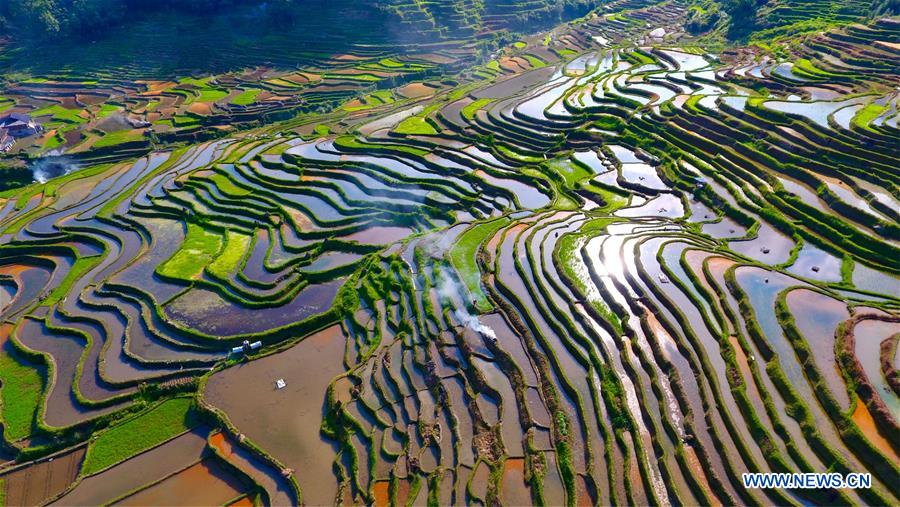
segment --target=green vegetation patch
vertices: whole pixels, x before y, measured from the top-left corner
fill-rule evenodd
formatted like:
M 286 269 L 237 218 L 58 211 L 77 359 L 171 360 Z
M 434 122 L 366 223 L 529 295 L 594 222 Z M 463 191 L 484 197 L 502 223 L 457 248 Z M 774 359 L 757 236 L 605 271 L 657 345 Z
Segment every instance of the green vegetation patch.
M 402 120 L 394 130 L 397 134 L 412 135 L 437 135 L 438 133 L 436 129 L 428 122 L 423 118 L 417 116 L 413 116 Z
M 214 78 L 210 77 L 200 79 L 189 77 L 179 80 L 180 84 L 191 85 L 196 88 L 191 91 L 187 91 L 175 89 L 171 90 L 176 93 L 179 92 L 186 97 L 185 104 L 189 104 L 195 101 L 204 102 L 215 102 L 228 96 L 229 92 L 222 89 L 210 86 L 210 81 Z M 196 97 L 193 93 L 197 93 Z
M 565 157 L 548 162 L 548 167 L 562 177 L 566 187 L 570 189 L 578 188 L 580 182 L 589 178 L 594 175 L 591 171 L 579 164 L 573 162 Z
M 171 121 L 172 125 L 179 128 L 183 128 L 195 126 L 200 125 L 200 121 L 197 117 L 190 115 L 175 115 Z
M 472 121 L 475 117 L 476 112 L 481 109 L 482 109 L 492 102 L 493 102 L 493 99 L 487 98 L 482 98 L 475 101 L 464 107 L 461 111 L 462 116 L 468 121 Z
M 208 271 L 215 276 L 221 279 L 228 279 L 238 269 L 240 262 L 247 250 L 251 240 L 251 236 L 237 232 L 229 231 L 226 234 L 225 246 L 221 253 L 208 267 Z
M 122 108 L 116 105 L 106 103 L 102 105 L 97 113 L 97 118 L 104 118 L 114 113 L 122 110 Z
M 179 79 L 178 83 L 183 84 L 187 84 L 195 86 L 199 88 L 205 88 L 208 84 L 212 77 L 200 78 L 187 77 Z
M 451 263 L 472 295 L 477 311 L 484 313 L 490 311 L 493 307 L 484 292 L 481 285 L 480 271 L 477 264 L 476 257 L 479 247 L 485 240 L 493 235 L 508 223 L 508 219 L 504 218 L 489 222 L 481 223 L 471 227 L 461 234 L 449 252 Z
M 82 110 L 78 109 L 68 109 L 59 104 L 56 104 L 33 111 L 30 115 L 35 118 L 46 116 L 51 116 L 50 121 L 45 124 L 46 127 L 51 127 L 59 126 L 60 123 L 69 124 L 80 124 L 84 123 L 88 120 L 82 116 Z
M 390 68 L 401 68 L 405 67 L 405 64 L 393 58 L 383 58 L 378 63 L 382 66 Z
M 263 91 L 260 89 L 254 89 L 248 89 L 243 91 L 231 99 L 230 103 L 236 105 L 244 106 L 252 104 L 256 102 L 256 97 Z
M 222 247 L 222 235 L 209 231 L 194 223 L 188 223 L 186 238 L 180 249 L 170 258 L 157 268 L 157 273 L 162 276 L 184 280 L 191 281 L 199 277 L 205 268 L 216 256 Z
M 213 182 L 218 189 L 226 195 L 239 197 L 249 195 L 250 191 L 242 187 L 235 185 L 226 175 L 219 173 L 209 176 L 209 180 Z
M 381 78 L 375 75 L 366 73 L 356 74 L 341 74 L 334 73 L 330 74 L 326 74 L 322 77 L 326 78 L 340 80 L 356 81 L 367 82 L 376 82 L 381 80 Z
M 201 90 L 197 101 L 202 102 L 215 102 L 224 98 L 229 94 L 227 91 L 219 89 L 213 88 L 207 88 Z
M 508 157 L 516 160 L 523 163 L 530 164 L 537 164 L 543 162 L 543 158 L 527 155 L 514 151 L 510 149 L 506 146 L 502 144 L 496 144 L 495 148 L 504 155 Z
M 193 398 L 180 397 L 166 401 L 101 433 L 90 444 L 83 463 L 81 474 L 85 476 L 94 474 L 124 460 L 156 446 L 190 429 L 198 424 L 198 419 L 192 408 Z
M 545 66 L 546 64 L 545 62 L 536 56 L 531 54 L 523 54 L 522 57 L 527 60 L 530 66 L 534 68 L 540 68 Z
M 62 135 L 62 130 L 56 130 L 53 134 L 47 137 L 42 147 L 46 150 L 51 150 L 56 148 L 62 145 L 65 141 Z
M 124 130 L 105 134 L 94 143 L 93 147 L 97 148 L 113 146 L 130 142 L 139 141 L 144 140 L 143 132 L 139 130 Z
M 886 107 L 873 103 L 869 103 L 858 112 L 851 121 L 853 125 L 861 129 L 868 129 L 871 122 L 884 112 Z
M 628 198 L 605 187 L 599 185 L 592 182 L 587 183 L 582 185 L 582 189 L 600 198 L 605 203 L 599 210 L 605 213 L 611 213 L 626 206 L 630 202 Z
M 42 393 L 45 386 L 46 366 L 32 363 L 14 348 L 12 344 L 7 342 L 0 350 L 0 395 L 2 399 L 2 420 L 4 428 L 4 437 L 9 441 L 16 441 L 31 435 L 38 413 Z

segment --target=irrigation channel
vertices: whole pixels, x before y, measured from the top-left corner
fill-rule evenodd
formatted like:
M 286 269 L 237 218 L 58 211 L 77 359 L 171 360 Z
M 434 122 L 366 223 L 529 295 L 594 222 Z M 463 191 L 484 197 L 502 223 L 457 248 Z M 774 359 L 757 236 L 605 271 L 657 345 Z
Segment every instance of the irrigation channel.
M 16 426 L 4 387 L 4 437 L 21 449 L 69 432 L 102 429 L 116 413 L 141 408 L 149 393 L 171 397 L 160 408 L 196 392 L 192 429 L 128 459 L 80 470 L 84 446 L 2 474 L 8 502 L 13 481 L 30 481 L 36 503 L 165 503 L 182 494 L 199 503 L 330 503 L 641 504 L 897 504 L 900 499 L 900 421 L 898 157 L 898 24 L 890 19 L 810 36 L 782 61 L 744 53 L 626 46 L 650 26 L 667 26 L 672 8 L 632 10 L 643 25 L 596 17 L 559 36 L 572 55 L 536 69 L 513 69 L 415 110 L 362 118 L 345 134 L 303 137 L 288 132 L 251 138 L 226 138 L 74 173 L 40 194 L 0 202 L 0 303 L 4 357 L 39 372 L 38 396 L 20 398 L 39 428 Z M 746 472 L 871 471 L 874 486 L 863 490 L 746 490 L 739 479 Z M 263 344 L 247 358 L 231 351 L 246 341 Z M 52 462 L 54 483 L 39 482 Z M 409 130 L 409 117 L 426 126 Z

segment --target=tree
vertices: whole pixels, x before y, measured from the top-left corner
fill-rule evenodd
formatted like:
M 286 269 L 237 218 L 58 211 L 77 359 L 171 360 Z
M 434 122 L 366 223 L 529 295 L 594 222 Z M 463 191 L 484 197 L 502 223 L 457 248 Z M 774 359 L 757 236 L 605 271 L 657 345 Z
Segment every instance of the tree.
M 871 8 L 871 12 L 876 16 L 887 16 L 900 14 L 900 0 L 873 0 Z
M 19 164 L 13 165 L 0 160 L 0 191 L 20 187 L 27 185 L 33 181 L 32 171 L 28 167 L 23 164 Z
M 757 2 L 754 0 L 724 0 L 722 3 L 723 10 L 729 15 L 730 19 L 729 31 L 728 36 L 733 39 L 741 38 L 754 30 L 757 24 Z
M 707 32 L 717 24 L 721 16 L 717 4 L 713 4 L 705 9 L 699 5 L 695 5 L 690 8 L 685 23 L 685 29 L 687 32 L 695 35 Z
M 67 13 L 66 32 L 71 35 L 82 37 L 91 34 L 95 29 L 113 25 L 125 18 L 126 10 L 122 2 L 115 0 L 73 0 L 69 12 Z
M 29 30 L 34 30 L 46 34 L 58 34 L 62 27 L 59 18 L 59 10 L 54 0 L 9 0 L 9 18 L 11 22 L 25 24 Z

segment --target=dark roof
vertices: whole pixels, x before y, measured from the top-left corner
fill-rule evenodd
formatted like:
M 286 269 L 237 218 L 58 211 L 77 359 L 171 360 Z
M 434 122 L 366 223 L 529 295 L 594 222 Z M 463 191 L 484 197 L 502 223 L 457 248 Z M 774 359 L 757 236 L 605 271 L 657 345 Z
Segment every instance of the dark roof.
M 36 130 L 37 128 L 30 116 L 26 114 L 16 113 L 12 113 L 4 116 L 0 116 L 0 127 L 4 127 L 8 129 L 19 131 L 28 130 Z
M 27 123 L 31 122 L 31 118 L 30 115 L 22 113 L 11 113 L 0 117 L 0 123 L 6 123 L 11 121 L 9 120 L 15 121 L 19 121 Z

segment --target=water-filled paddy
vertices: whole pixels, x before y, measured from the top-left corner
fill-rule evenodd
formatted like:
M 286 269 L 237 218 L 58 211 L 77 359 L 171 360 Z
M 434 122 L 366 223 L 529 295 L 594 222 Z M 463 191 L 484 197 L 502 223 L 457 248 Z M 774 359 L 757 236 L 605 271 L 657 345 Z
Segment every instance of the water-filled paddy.
M 830 391 L 842 408 L 848 409 L 850 404 L 847 388 L 840 372 L 835 355 L 834 337 L 839 324 L 850 317 L 845 305 L 840 301 L 806 289 L 799 289 L 788 293 L 786 300 L 787 306 L 791 313 L 797 316 L 796 324 L 800 332 L 808 342 L 818 369 L 822 374 Z
M 215 459 L 205 459 L 191 466 L 150 486 L 120 500 L 115 505 L 135 506 L 148 505 L 173 505 L 177 504 L 192 505 L 215 504 L 227 502 L 235 498 L 245 491 L 248 485 Z
M 135 457 L 120 463 L 95 475 L 83 478 L 78 485 L 59 499 L 54 505 L 96 505 L 122 496 L 150 482 L 160 480 L 173 471 L 186 468 L 197 462 L 203 451 L 209 431 L 208 427 L 200 426 Z
M 881 372 L 880 359 L 880 346 L 882 341 L 900 332 L 900 325 L 895 322 L 873 319 L 866 319 L 857 323 L 853 330 L 855 341 L 855 353 L 869 381 L 875 387 L 876 393 L 885 404 L 894 418 L 900 417 L 900 397 L 888 384 Z
M 335 455 L 335 446 L 319 434 L 323 413 L 326 390 L 332 379 L 344 371 L 342 363 L 346 340 L 339 326 L 333 326 L 310 336 L 286 351 L 252 362 L 239 364 L 211 376 L 203 395 L 206 402 L 223 412 L 230 422 L 256 444 L 267 450 L 277 459 L 294 470 L 303 494 L 304 501 L 311 504 L 331 503 L 338 488 L 331 471 L 331 462 Z M 275 380 L 283 379 L 287 386 L 282 389 L 276 389 Z M 297 369 L 298 364 L 308 365 Z

